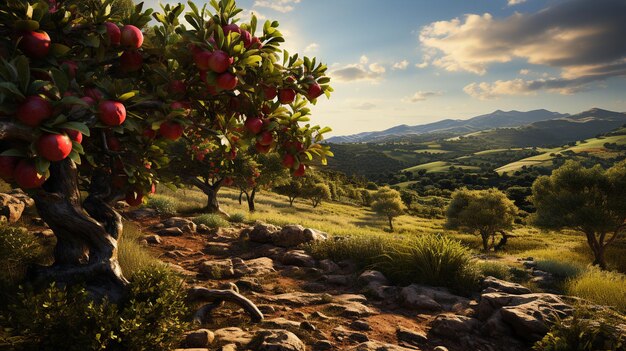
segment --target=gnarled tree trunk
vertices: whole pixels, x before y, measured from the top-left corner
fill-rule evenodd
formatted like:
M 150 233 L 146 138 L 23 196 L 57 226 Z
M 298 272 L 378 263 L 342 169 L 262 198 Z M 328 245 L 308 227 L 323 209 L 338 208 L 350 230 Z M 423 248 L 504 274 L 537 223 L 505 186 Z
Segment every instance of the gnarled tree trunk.
M 221 187 L 222 181 L 223 180 L 219 180 L 212 184 L 210 184 L 207 182 L 203 182 L 196 178 L 191 179 L 192 184 L 199 188 L 207 197 L 207 205 L 205 209 L 207 213 L 217 213 L 227 218 L 231 217 L 226 212 L 221 209 L 217 195 Z
M 94 176 L 89 195 L 82 204 L 78 187 L 78 177 L 76 165 L 69 159 L 62 161 L 51 164 L 49 178 L 34 197 L 36 206 L 41 217 L 55 233 L 57 241 L 54 251 L 54 265 L 34 268 L 30 273 L 36 286 L 43 287 L 53 281 L 61 285 L 70 285 L 83 282 L 88 290 L 95 298 L 106 297 L 113 301 L 118 301 L 123 297 L 125 288 L 128 282 L 123 275 L 118 260 L 118 241 L 123 231 L 122 218 L 109 204 L 117 197 L 111 193 L 105 174 Z
M 255 204 L 256 188 L 253 188 L 251 192 L 249 193 L 244 190 L 242 192 L 244 195 L 245 193 L 247 205 L 248 203 L 249 212 L 255 212 Z

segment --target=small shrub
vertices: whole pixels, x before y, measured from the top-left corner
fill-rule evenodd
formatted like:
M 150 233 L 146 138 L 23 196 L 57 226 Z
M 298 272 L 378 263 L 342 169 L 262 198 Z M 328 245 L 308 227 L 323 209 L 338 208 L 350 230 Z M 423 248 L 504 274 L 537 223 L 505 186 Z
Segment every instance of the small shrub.
M 483 276 L 491 276 L 499 279 L 506 280 L 511 280 L 513 277 L 510 267 L 505 264 L 497 262 L 491 262 L 485 261 L 487 262 L 481 262 L 477 265 L 479 270 Z
M 127 221 L 124 225 L 124 232 L 119 242 L 118 257 L 121 267 L 125 275 L 130 278 L 138 271 L 151 267 L 159 263 L 159 261 L 149 253 L 143 245 L 141 245 L 139 241 L 144 234 L 136 224 Z
M 585 272 L 567 282 L 566 287 L 567 293 L 593 302 L 602 305 L 610 306 L 623 313 L 626 313 L 626 279 L 626 275 L 615 272 L 603 271 L 595 267 L 589 267 Z
M 537 262 L 537 269 L 548 272 L 558 277 L 563 278 L 569 278 L 574 277 L 580 274 L 584 269 L 583 265 L 565 261 L 558 260 L 552 259 L 538 259 Z
M 33 235 L 29 233 L 23 228 L 2 225 L 0 228 L 0 287 L 5 287 L 15 285 L 23 276 L 27 267 L 37 261 L 43 250 Z
M 245 222 L 247 217 L 245 213 L 238 212 L 236 213 L 232 213 L 234 214 L 230 215 L 229 221 L 233 223 L 241 223 Z
M 534 345 L 533 350 L 540 351 L 568 351 L 572 350 L 581 351 L 612 350 L 625 350 L 625 338 L 621 330 L 626 322 L 626 318 L 606 309 L 602 310 L 592 309 L 587 307 L 579 306 L 573 316 L 564 320 L 558 320 L 544 337 Z
M 198 225 L 202 224 L 206 225 L 210 228 L 214 228 L 227 227 L 228 223 L 224 218 L 217 214 L 204 214 L 197 217 L 195 217 L 193 221 Z
M 175 215 L 177 212 L 179 206 L 179 202 L 171 197 L 168 196 L 155 194 L 149 197 L 147 202 L 147 206 L 154 209 L 161 214 L 168 215 Z

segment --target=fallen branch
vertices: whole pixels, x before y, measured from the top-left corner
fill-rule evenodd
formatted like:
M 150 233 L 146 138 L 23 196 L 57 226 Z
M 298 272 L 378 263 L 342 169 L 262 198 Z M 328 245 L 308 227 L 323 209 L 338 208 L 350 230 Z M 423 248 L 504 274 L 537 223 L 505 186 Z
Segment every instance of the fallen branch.
M 226 290 L 210 289 L 202 287 L 193 287 L 188 292 L 188 302 L 211 302 L 204 305 L 194 314 L 194 322 L 205 323 L 208 317 L 214 309 L 222 306 L 224 302 L 231 302 L 243 308 L 250 316 L 252 321 L 256 323 L 261 322 L 264 317 L 262 313 L 253 302 L 237 292 L 232 290 Z

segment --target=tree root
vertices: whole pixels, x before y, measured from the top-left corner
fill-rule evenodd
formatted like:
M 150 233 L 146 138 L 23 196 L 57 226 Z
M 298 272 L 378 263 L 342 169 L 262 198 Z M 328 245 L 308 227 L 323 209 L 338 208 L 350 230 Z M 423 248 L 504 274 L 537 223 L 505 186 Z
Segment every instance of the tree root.
M 252 321 L 255 323 L 261 322 L 264 318 L 263 314 L 254 303 L 234 290 L 226 290 L 210 289 L 202 287 L 194 287 L 188 290 L 188 296 L 187 300 L 191 303 L 196 302 L 210 302 L 202 306 L 194 315 L 194 322 L 202 324 L 207 322 L 210 317 L 211 312 L 215 309 L 222 306 L 224 302 L 231 302 L 243 308 L 250 316 Z

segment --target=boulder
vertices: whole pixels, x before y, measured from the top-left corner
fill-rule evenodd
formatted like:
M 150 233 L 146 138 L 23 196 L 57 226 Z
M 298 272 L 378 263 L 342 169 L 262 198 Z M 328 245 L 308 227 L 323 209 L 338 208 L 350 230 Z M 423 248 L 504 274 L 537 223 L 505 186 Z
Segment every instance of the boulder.
M 187 334 L 184 341 L 184 346 L 188 348 L 205 348 L 209 346 L 213 341 L 215 337 L 213 332 L 207 329 L 198 329 Z
M 267 257 L 262 257 L 255 259 L 245 261 L 240 258 L 235 258 L 231 259 L 234 270 L 235 276 L 243 276 L 264 275 L 269 274 L 275 272 L 273 260 Z
M 459 315 L 440 314 L 430 324 L 431 327 L 430 332 L 441 337 L 448 338 L 456 338 L 461 334 L 467 334 L 471 333 L 480 326 L 480 322 L 477 319 Z
M 303 250 L 290 250 L 285 253 L 282 258 L 282 263 L 285 265 L 291 265 L 301 267 L 313 267 L 316 265 L 316 261 L 313 257 L 309 255 Z
M 250 241 L 258 243 L 271 243 L 273 235 L 281 229 L 273 225 L 261 222 L 256 222 L 253 228 L 248 233 L 248 237 Z
M 158 216 L 158 212 L 156 210 L 149 208 L 140 208 L 129 212 L 129 216 L 133 219 L 137 220 L 141 220 L 149 218 L 153 218 Z
M 333 261 L 329 259 L 324 259 L 319 262 L 319 266 L 322 271 L 327 274 L 330 274 L 338 272 L 341 268 Z
M 197 228 L 196 224 L 192 220 L 180 217 L 172 217 L 166 220 L 167 221 L 162 222 L 166 228 L 179 228 L 182 232 L 187 233 L 196 233 Z
M 279 318 L 268 319 L 263 321 L 263 327 L 270 329 L 280 329 L 299 328 L 301 323 L 283 318 L 284 317 L 277 317 Z
M 354 320 L 350 325 L 351 328 L 355 330 L 364 331 L 370 331 L 373 329 L 372 328 L 368 321 L 364 320 Z
M 367 341 L 369 342 L 362 343 L 353 347 L 347 350 L 352 351 L 419 351 L 419 349 L 411 348 L 411 349 L 396 345 L 390 344 L 385 343 L 377 341 Z
M 341 342 L 348 340 L 351 341 L 361 343 L 369 341 L 369 337 L 365 334 L 361 332 L 353 331 L 347 329 L 342 326 L 340 326 L 333 329 L 331 335 L 337 340 Z
M 519 284 L 514 283 L 501 280 L 491 276 L 489 276 L 484 279 L 482 283 L 483 293 L 496 292 L 500 292 L 519 295 L 522 294 L 527 294 L 531 293 L 531 290 Z
M 404 307 L 417 310 L 434 311 L 441 310 L 442 308 L 441 304 L 440 304 L 432 298 L 426 295 L 420 293 L 421 291 L 415 288 L 411 285 L 400 290 L 399 299 L 401 303 Z
M 378 283 L 382 285 L 389 285 L 389 283 L 387 279 L 381 272 L 374 270 L 367 270 L 360 274 L 358 278 L 358 282 L 364 285 L 367 285 L 371 283 Z
M 435 301 L 443 307 L 449 306 L 453 306 L 459 304 L 468 304 L 469 300 L 465 298 L 450 293 L 447 289 L 439 287 L 435 287 L 425 286 L 417 284 L 412 284 L 402 289 L 402 290 L 406 296 L 412 296 L 423 295 L 428 297 Z
M 428 339 L 426 333 L 422 331 L 417 331 L 408 329 L 400 326 L 396 331 L 397 340 L 405 343 L 416 346 L 427 341 Z
M 159 230 L 157 233 L 161 236 L 179 236 L 183 235 L 183 231 L 179 228 L 175 227 L 170 227 L 172 228 L 167 228 Z
M 18 188 L 9 191 L 8 194 L 12 196 L 20 201 L 25 205 L 25 209 L 27 209 L 31 208 L 35 206 L 35 201 L 27 194 L 22 190 Z
M 334 346 L 333 345 L 329 340 L 318 340 L 320 341 L 316 341 L 313 345 L 313 350 L 316 351 L 327 351 L 332 350 Z
M 235 277 L 235 273 L 232 261 L 229 259 L 224 260 L 215 260 L 202 262 L 199 267 L 200 272 L 205 275 L 211 278 L 218 279 L 230 278 Z
M 390 286 L 382 285 L 376 282 L 370 282 L 365 289 L 367 295 L 377 299 L 383 300 L 394 299 L 398 294 L 398 287 L 394 286 Z
M 214 331 L 215 340 L 221 344 L 233 344 L 237 346 L 237 348 L 244 348 L 251 342 L 254 336 L 251 332 L 244 331 L 240 328 L 234 327 L 229 327 L 220 329 Z
M 14 196 L 8 194 L 0 193 L 0 216 L 5 216 L 9 223 L 16 223 L 20 219 L 25 208 L 25 204 Z
M 296 247 L 301 244 L 305 242 L 304 235 L 303 236 L 304 228 L 300 225 L 287 225 L 282 228 L 279 232 L 274 233 L 271 239 L 273 244 L 277 246 L 288 248 Z
M 160 236 L 158 235 L 148 235 L 144 237 L 147 243 L 152 244 L 161 244 L 162 242 L 162 240 Z
M 294 334 L 288 331 L 284 330 L 276 330 L 274 331 L 264 332 L 265 334 L 262 341 L 256 350 L 261 351 L 306 351 L 306 345 Z
M 226 344 L 220 348 L 220 351 L 238 351 L 237 346 L 236 344 Z
M 330 304 L 328 308 L 334 311 L 340 315 L 347 318 L 358 318 L 365 317 L 369 316 L 373 314 L 372 310 L 367 306 L 362 304 L 368 300 L 362 295 L 348 294 L 338 295 L 333 297 L 334 303 Z
M 348 285 L 352 282 L 353 278 L 353 276 L 349 275 L 342 275 L 332 274 L 330 275 L 326 275 L 322 277 L 325 283 L 333 285 Z

